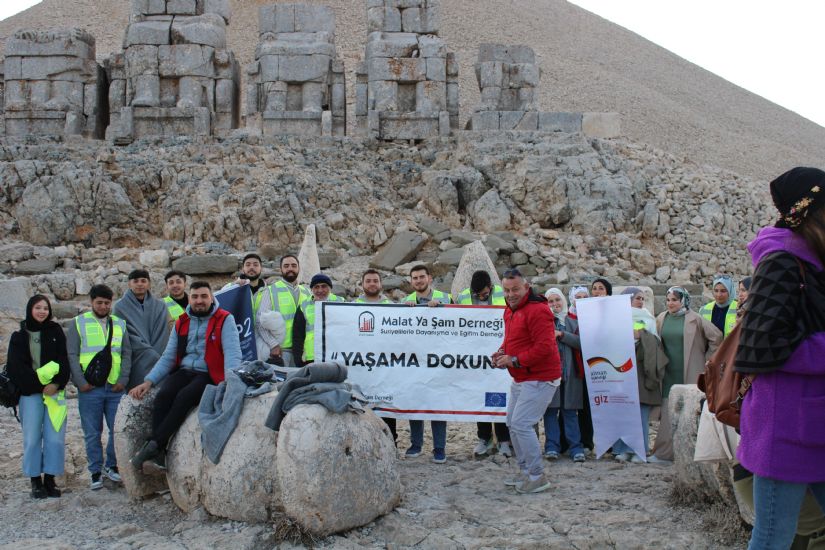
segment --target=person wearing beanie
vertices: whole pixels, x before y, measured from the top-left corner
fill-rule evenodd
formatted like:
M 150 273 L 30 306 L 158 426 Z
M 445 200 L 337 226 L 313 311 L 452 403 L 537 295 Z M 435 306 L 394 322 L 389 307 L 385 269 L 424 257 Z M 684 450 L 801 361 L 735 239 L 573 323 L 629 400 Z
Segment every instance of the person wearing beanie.
M 780 218 L 774 226 L 762 228 L 748 247 L 755 269 L 747 300 L 747 313 L 743 316 L 735 366 L 737 372 L 754 377 L 741 405 L 740 429 L 741 439 L 736 455 L 742 467 L 753 473 L 755 519 L 749 549 L 789 548 L 793 540 L 803 498 L 810 492 L 825 512 L 825 345 L 825 190 L 825 172 L 816 168 L 796 167 L 770 182 L 770 191 Z
M 723 336 L 727 336 L 736 324 L 738 301 L 733 299 L 734 283 L 731 277 L 727 275 L 720 275 L 714 278 L 712 286 L 714 301 L 704 305 L 699 312 L 703 318 L 713 323 L 723 334 Z
M 314 333 L 316 313 L 316 304 L 320 302 L 344 302 L 345 300 L 332 293 L 333 282 L 327 274 L 319 273 L 312 277 L 310 284 L 310 290 L 314 300 L 303 302 L 296 313 L 292 331 L 293 351 L 297 367 L 301 367 L 314 361 Z
M 70 377 L 65 335 L 60 325 L 54 321 L 50 302 L 46 296 L 36 295 L 28 300 L 25 320 L 21 322 L 19 330 L 13 333 L 10 339 L 6 366 L 8 376 L 20 391 L 19 409 L 23 438 L 22 470 L 31 481 L 31 494 L 33 498 L 60 497 L 62 492 L 56 486 L 55 477 L 64 474 L 66 421 L 67 409 L 64 389 Z

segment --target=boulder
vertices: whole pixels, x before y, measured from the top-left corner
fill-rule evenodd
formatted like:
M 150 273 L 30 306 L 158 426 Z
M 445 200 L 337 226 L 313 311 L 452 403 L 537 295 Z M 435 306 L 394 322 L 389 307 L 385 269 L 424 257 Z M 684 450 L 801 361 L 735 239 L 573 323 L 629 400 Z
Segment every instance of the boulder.
M 732 472 L 730 466 L 726 463 L 694 462 L 694 458 L 703 393 L 693 384 L 672 386 L 669 396 L 669 410 L 672 428 L 674 453 L 674 490 L 694 495 L 698 502 L 720 502 L 736 510 L 737 502 L 733 489 Z
M 30 280 L 26 277 L 18 277 L 11 279 L 0 279 L 0 316 L 18 319 L 25 318 L 26 312 L 26 307 L 28 300 L 33 294 L 32 286 Z
M 172 265 L 173 269 L 179 270 L 189 275 L 222 274 L 229 274 L 234 272 L 238 269 L 239 261 L 237 257 L 229 255 L 206 255 L 204 256 L 188 256 L 180 258 L 174 261 Z
M 315 535 L 322 536 L 364 525 L 395 508 L 401 500 L 401 482 L 396 466 L 396 452 L 391 435 L 385 423 L 370 411 L 363 414 L 333 414 L 320 405 L 301 405 L 290 411 L 280 429 L 277 448 L 278 477 L 282 494 L 284 510 L 291 519 Z
M 455 273 L 451 288 L 452 295 L 455 299 L 461 291 L 469 287 L 473 273 L 478 270 L 484 270 L 488 272 L 494 285 L 500 285 L 501 282 L 494 264 L 490 258 L 484 245 L 481 241 L 476 241 L 466 246 L 458 266 Z
M 118 409 L 115 422 L 115 451 L 120 474 L 123 480 L 124 487 L 130 499 L 139 499 L 167 489 L 166 477 L 156 475 L 147 475 L 132 466 L 129 461 L 138 451 L 151 434 L 152 420 L 152 407 L 156 396 L 158 392 L 157 388 L 152 388 L 142 400 L 137 400 L 126 395 L 121 399 Z
M 410 231 L 398 231 L 394 235 L 390 242 L 370 261 L 370 267 L 384 270 L 391 271 L 397 266 L 413 260 L 424 245 L 426 240 L 421 234 Z
M 479 198 L 474 204 L 472 213 L 474 224 L 476 229 L 488 233 L 509 228 L 511 219 L 509 210 L 495 189 L 490 189 Z
M 19 262 L 14 270 L 19 274 L 47 274 L 55 271 L 57 264 L 57 256 L 49 256 L 51 257 L 35 258 Z
M 308 284 L 313 276 L 321 271 L 321 268 L 317 245 L 316 229 L 314 224 L 309 224 L 306 229 L 302 246 L 298 254 L 298 259 L 300 268 L 299 277 L 299 283 L 304 284 Z
M 151 268 L 165 268 L 169 266 L 170 258 L 169 251 L 162 249 L 156 250 L 149 250 L 141 252 L 139 256 L 139 260 L 142 265 Z

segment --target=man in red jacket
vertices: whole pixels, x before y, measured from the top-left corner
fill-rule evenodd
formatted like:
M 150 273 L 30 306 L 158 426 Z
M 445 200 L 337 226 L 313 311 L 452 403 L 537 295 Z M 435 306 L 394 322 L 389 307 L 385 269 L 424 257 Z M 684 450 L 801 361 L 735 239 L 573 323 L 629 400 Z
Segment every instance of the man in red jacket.
M 502 278 L 502 285 L 507 306 L 504 312 L 505 332 L 504 342 L 492 358 L 496 367 L 507 368 L 513 379 L 507 413 L 507 423 L 520 471 L 518 475 L 504 484 L 516 487 L 518 493 L 538 493 L 546 490 L 551 486 L 544 473 L 541 448 L 537 435 L 533 428 L 542 418 L 561 381 L 561 365 L 557 346 L 554 338 L 555 330 L 553 316 L 544 297 L 533 294 L 529 284 L 516 268 L 505 272 Z

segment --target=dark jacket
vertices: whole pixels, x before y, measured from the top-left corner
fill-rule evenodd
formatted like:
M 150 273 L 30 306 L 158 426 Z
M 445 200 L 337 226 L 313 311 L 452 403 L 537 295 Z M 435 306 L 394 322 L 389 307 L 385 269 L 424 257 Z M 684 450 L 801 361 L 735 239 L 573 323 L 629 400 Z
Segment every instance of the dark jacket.
M 642 330 L 640 338 L 636 343 L 637 372 L 639 391 L 639 399 L 641 404 L 650 405 L 661 405 L 662 399 L 662 382 L 668 360 L 660 341 L 656 336 L 646 330 Z
M 562 322 L 555 318 L 555 329 L 562 331 L 562 337 L 557 340 L 557 344 L 562 364 L 562 381 L 560 390 L 556 392 L 549 406 L 555 408 L 563 407 L 568 410 L 579 410 L 583 408 L 583 391 L 584 379 L 577 376 L 577 362 L 575 350 L 580 350 L 581 346 L 577 320 L 568 316 Z
M 33 395 L 42 393 L 44 385 L 40 383 L 36 372 L 32 367 L 32 359 L 29 347 L 29 335 L 21 322 L 21 329 L 13 333 L 11 337 L 8 350 L 7 371 L 10 378 L 20 390 L 22 395 Z M 63 330 L 60 325 L 52 321 L 48 321 L 41 332 L 41 366 L 51 361 L 55 361 L 60 367 L 59 372 L 52 382 L 58 385 L 60 389 L 64 388 L 70 378 L 70 369 L 67 355 L 66 340 Z

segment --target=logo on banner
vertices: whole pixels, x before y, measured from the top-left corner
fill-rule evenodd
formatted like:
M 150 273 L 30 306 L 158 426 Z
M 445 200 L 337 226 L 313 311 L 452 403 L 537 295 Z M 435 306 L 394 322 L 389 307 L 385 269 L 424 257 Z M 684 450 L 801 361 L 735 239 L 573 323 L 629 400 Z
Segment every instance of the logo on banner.
M 358 320 L 359 333 L 373 334 L 375 327 L 375 318 L 373 314 L 367 311 L 360 313 Z
M 485 392 L 485 407 L 506 407 L 506 398 L 507 394 L 499 392 Z
M 627 372 L 632 369 L 633 365 L 632 359 L 630 358 L 624 363 L 619 366 L 614 365 L 611 361 L 605 358 L 601 357 L 594 357 L 587 359 L 588 366 L 592 368 L 604 363 L 608 365 L 613 368 L 616 372 L 623 373 Z

